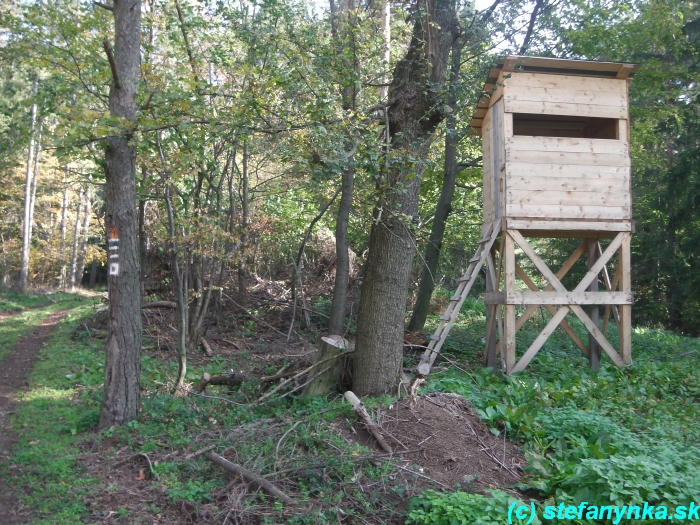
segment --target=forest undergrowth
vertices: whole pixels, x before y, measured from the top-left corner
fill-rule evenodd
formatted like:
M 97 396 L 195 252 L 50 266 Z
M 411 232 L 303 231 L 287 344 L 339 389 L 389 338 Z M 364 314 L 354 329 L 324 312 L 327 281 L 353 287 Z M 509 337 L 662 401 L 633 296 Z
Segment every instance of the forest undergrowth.
M 104 344 L 95 310 L 97 299 L 79 301 L 65 294 L 48 306 L 36 299 L 3 296 L 0 311 L 40 305 L 33 312 L 38 318 L 57 308 L 73 307 L 43 350 L 12 421 L 19 440 L 10 457 L 0 463 L 0 476 L 16 487 L 23 506 L 32 510 L 34 524 L 271 523 L 313 524 L 330 523 L 503 523 L 511 501 L 535 499 L 540 510 L 548 504 L 663 504 L 671 508 L 697 500 L 700 488 L 697 460 L 700 455 L 700 341 L 661 330 L 636 327 L 633 336 L 633 366 L 621 371 L 603 358 L 598 374 L 591 372 L 585 359 L 564 334 L 555 333 L 525 372 L 510 378 L 480 367 L 485 325 L 483 303 L 469 300 L 443 349 L 444 356 L 418 394 L 456 393 L 468 400 L 492 435 L 516 442 L 527 459 L 519 483 L 488 488 L 467 479 L 453 487 L 437 481 L 439 472 L 423 471 L 413 460 L 401 462 L 401 453 L 391 457 L 352 436 L 362 431 L 354 412 L 340 396 L 330 399 L 301 397 L 292 382 L 266 398 L 260 379 L 287 368 L 302 369 L 312 362 L 313 332 L 304 332 L 290 345 L 277 331 L 281 317 L 250 307 L 250 312 L 270 324 L 264 325 L 239 312 L 225 312 L 226 326 L 210 328 L 207 338 L 213 342 L 213 358 L 198 350 L 191 353 L 187 384 L 193 387 L 202 375 L 241 372 L 247 377 L 238 388 L 211 387 L 200 395 L 173 395 L 172 386 L 177 368 L 175 352 L 169 341 L 170 311 L 145 312 L 141 418 L 138 422 L 96 433 L 104 370 Z M 294 501 L 286 504 L 206 460 L 206 448 L 270 481 Z M 11 317 L 0 325 L 0 337 L 6 347 L 32 328 L 27 322 L 21 330 Z M 547 320 L 536 317 L 531 328 L 519 333 L 519 352 L 534 339 Z M 364 400 L 375 418 L 398 402 L 394 397 Z M 405 352 L 405 369 L 415 366 L 420 353 Z M 584 336 L 584 327 L 571 323 Z M 566 523 L 595 523 L 584 519 Z

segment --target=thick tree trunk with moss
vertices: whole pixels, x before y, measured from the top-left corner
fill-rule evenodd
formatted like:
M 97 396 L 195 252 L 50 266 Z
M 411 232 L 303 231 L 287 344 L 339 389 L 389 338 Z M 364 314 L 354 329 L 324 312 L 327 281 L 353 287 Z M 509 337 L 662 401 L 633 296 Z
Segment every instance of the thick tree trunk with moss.
M 358 317 L 357 340 L 353 376 L 353 391 L 360 396 L 393 391 L 397 384 L 403 356 L 403 334 L 409 283 L 415 244 L 413 225 L 418 213 L 418 197 L 425 158 L 435 129 L 444 117 L 440 90 L 450 49 L 460 32 L 454 0 L 418 0 L 411 44 L 406 55 L 395 67 L 389 93 L 388 119 L 390 130 L 392 152 L 406 160 L 392 166 L 383 174 L 378 186 L 381 191 L 369 239 L 369 253 L 363 281 Z
M 108 250 L 110 258 L 116 251 L 117 257 L 108 259 L 109 275 L 109 334 L 106 352 L 104 392 L 98 429 L 103 429 L 126 423 L 138 417 L 140 400 L 140 364 L 142 328 L 141 310 L 140 274 L 135 181 L 136 148 L 129 142 L 133 133 L 125 129 L 122 135 L 109 138 L 105 152 L 106 208 L 105 224 L 109 238 L 118 238 L 118 241 L 107 241 L 110 247 L 116 245 L 117 249 Z M 136 99 L 139 81 L 141 2 L 137 0 L 114 0 L 113 7 L 115 26 L 113 54 L 107 39 L 104 44 L 112 72 L 112 83 L 109 96 L 109 108 L 112 116 L 122 118 L 128 122 L 134 122 L 136 115 Z M 111 265 L 116 260 L 119 267 Z

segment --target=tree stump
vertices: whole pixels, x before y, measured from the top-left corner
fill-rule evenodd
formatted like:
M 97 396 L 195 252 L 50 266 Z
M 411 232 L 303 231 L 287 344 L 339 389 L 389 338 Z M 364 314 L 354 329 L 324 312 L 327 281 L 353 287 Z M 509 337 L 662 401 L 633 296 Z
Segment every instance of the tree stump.
M 322 341 L 317 354 L 315 362 L 331 358 L 329 362 L 331 368 L 314 379 L 306 388 L 304 394 L 310 396 L 325 396 L 335 391 L 340 383 L 345 362 L 345 358 L 332 359 L 333 356 L 337 356 L 354 348 L 354 343 L 351 342 L 338 335 L 333 335 L 326 337 L 322 337 Z

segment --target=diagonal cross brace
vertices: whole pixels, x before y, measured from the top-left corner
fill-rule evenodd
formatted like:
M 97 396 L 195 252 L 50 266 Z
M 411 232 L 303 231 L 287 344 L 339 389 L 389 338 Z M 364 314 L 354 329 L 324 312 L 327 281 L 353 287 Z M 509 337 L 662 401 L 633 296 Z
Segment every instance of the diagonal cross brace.
M 565 305 L 560 308 L 523 356 L 509 373 L 513 373 L 523 370 L 529 362 L 539 350 L 556 326 L 562 321 L 569 310 L 573 311 L 615 364 L 619 367 L 624 366 L 623 360 L 585 312 L 579 305 Z M 529 244 L 517 230 L 512 230 L 508 232 L 549 282 L 556 291 L 563 292 L 568 291 L 557 277 L 548 267 L 544 261 L 537 255 Z M 627 232 L 620 232 L 611 243 L 602 255 L 588 271 L 574 291 L 579 292 L 585 290 L 630 234 Z

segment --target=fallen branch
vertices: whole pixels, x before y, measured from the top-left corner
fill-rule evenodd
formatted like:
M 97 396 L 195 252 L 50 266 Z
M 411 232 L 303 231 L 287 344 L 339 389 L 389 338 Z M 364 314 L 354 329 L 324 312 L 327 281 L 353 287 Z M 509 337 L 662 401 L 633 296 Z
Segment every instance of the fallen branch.
M 439 481 L 425 475 L 417 472 L 405 467 L 401 466 L 397 464 L 395 466 L 400 469 L 404 471 L 408 472 L 418 477 L 425 479 L 438 485 L 448 490 L 452 490 L 450 487 L 444 484 Z
M 212 444 L 208 446 L 188 455 L 184 458 L 184 461 L 188 461 L 194 458 L 212 450 L 216 448 L 216 444 Z
M 205 454 L 206 458 L 225 469 L 242 477 L 245 479 L 258 485 L 265 491 L 281 500 L 286 504 L 290 505 L 294 503 L 292 499 L 266 479 L 252 472 L 241 466 L 231 462 L 213 452 L 209 452 Z
M 308 380 L 304 383 L 298 386 L 282 395 L 277 398 L 268 400 L 263 403 L 258 403 L 262 405 L 267 404 L 274 401 L 277 401 L 298 391 L 305 387 L 312 381 L 322 374 L 329 370 L 332 367 L 327 367 L 317 374 L 313 376 Z
M 486 445 L 481 439 L 467 418 L 465 421 L 471 430 L 477 440 L 481 446 L 482 450 L 486 453 L 486 455 L 503 468 L 513 475 L 514 477 L 519 478 L 520 476 L 504 463 L 498 459 L 495 455 L 490 452 L 490 448 L 486 446 Z
M 236 343 L 227 339 L 226 339 L 219 337 L 212 337 L 213 340 L 221 341 L 234 347 L 237 349 L 240 349 L 239 345 Z
M 150 458 L 147 454 L 143 453 L 136 453 L 114 464 L 111 468 L 117 468 L 123 464 L 129 461 L 138 457 L 142 457 L 146 459 L 148 463 L 149 469 L 153 477 L 157 480 L 159 480 L 158 476 L 155 472 Z
M 226 385 L 230 388 L 240 385 L 245 380 L 247 376 L 241 373 L 234 373 L 212 376 L 208 373 L 204 373 L 195 387 L 195 392 L 199 394 L 203 392 L 208 385 Z
M 207 357 L 213 357 L 214 354 L 211 346 L 204 338 L 200 338 L 200 341 Z
M 259 398 L 258 401 L 259 402 L 268 397 L 282 388 L 290 382 L 307 373 L 316 367 L 326 362 L 348 354 L 354 352 L 354 349 L 353 349 L 331 357 L 327 359 L 321 360 L 315 363 L 309 367 L 299 372 L 293 376 L 279 384 L 279 385 Z
M 368 430 L 375 438 L 383 450 L 388 453 L 393 453 L 392 449 L 386 442 L 380 431 L 378 426 L 376 425 L 360 400 L 352 391 L 347 391 L 344 395 L 345 399 L 350 403 L 355 411 L 364 422 Z
M 294 371 L 288 369 L 292 366 L 290 364 L 285 365 L 278 371 L 274 375 L 268 376 L 262 376 L 260 379 L 260 384 L 261 386 L 267 383 L 274 382 L 278 380 L 278 379 L 282 379 L 294 374 Z

